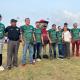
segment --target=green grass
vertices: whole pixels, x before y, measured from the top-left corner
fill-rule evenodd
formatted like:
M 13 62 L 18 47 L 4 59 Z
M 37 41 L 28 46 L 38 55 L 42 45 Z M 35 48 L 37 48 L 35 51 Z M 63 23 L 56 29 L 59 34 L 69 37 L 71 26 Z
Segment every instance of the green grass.
M 75 58 L 77 57 L 71 58 L 69 61 L 68 59 L 62 60 L 59 59 L 55 60 L 43 60 L 40 62 L 38 62 L 34 65 L 32 65 L 28 64 L 24 67 L 21 66 L 21 57 L 22 47 L 20 47 L 19 54 L 19 66 L 18 68 L 14 68 L 11 70 L 7 70 L 0 72 L 0 80 L 80 80 L 80 58 Z M 3 64 L 6 64 L 6 52 L 7 54 L 6 50 L 6 46 L 4 46 L 3 55 Z

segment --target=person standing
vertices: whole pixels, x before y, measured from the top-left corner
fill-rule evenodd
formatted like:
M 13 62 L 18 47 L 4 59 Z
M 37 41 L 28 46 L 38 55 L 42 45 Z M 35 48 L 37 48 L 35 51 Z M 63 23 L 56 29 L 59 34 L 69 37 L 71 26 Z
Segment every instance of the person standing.
M 2 17 L 0 14 L 0 71 L 3 71 L 4 69 L 4 67 L 2 65 L 2 53 L 4 41 L 5 29 L 5 28 L 4 24 L 1 23 Z
M 17 24 L 17 20 L 13 19 L 12 18 L 10 23 L 11 25 L 12 26 L 8 26 L 5 30 L 5 34 L 6 32 L 9 40 L 8 41 L 7 57 L 7 68 L 10 69 L 14 66 L 15 67 L 19 66 L 18 65 L 18 51 L 19 47 L 20 33 L 20 28 L 18 28 L 16 22 Z
M 34 54 L 33 54 L 34 63 L 37 60 L 37 61 L 41 61 L 42 33 L 41 33 L 41 29 L 39 25 L 39 22 L 38 21 L 36 22 L 36 28 L 34 29 L 35 39 L 36 39 L 36 41 L 34 45 Z M 37 59 L 35 60 L 35 59 Z M 36 54 L 37 53 L 37 54 Z
M 57 37 L 56 25 L 54 23 L 52 26 L 52 30 L 51 28 L 48 32 L 48 38 L 51 45 L 50 49 L 51 48 L 50 58 L 54 59 L 53 58 L 55 59 L 56 57 L 56 49 Z
M 59 58 L 63 58 L 63 54 L 62 47 L 62 31 L 61 26 L 58 26 L 57 37 L 58 49 L 59 54 Z
M 71 39 L 71 37 L 72 39 L 71 34 L 68 29 L 68 24 L 66 23 L 64 23 L 63 31 L 62 34 L 63 46 L 64 58 L 68 58 L 69 60 L 70 56 L 70 45 Z
M 23 47 L 22 60 L 22 66 L 25 66 L 26 64 L 26 55 L 28 48 L 29 50 L 30 60 L 30 64 L 33 64 L 33 44 L 35 40 L 34 32 L 34 28 L 31 24 L 30 26 L 30 19 L 29 18 L 25 18 L 25 25 L 21 26 L 21 31 L 22 35 L 21 36 Z
M 77 23 L 74 23 L 73 25 L 73 29 L 71 30 L 72 38 L 72 54 L 74 57 L 75 49 L 75 44 L 76 46 L 76 56 L 80 56 L 79 51 L 79 46 L 80 34 L 79 36 L 80 32 L 80 29 L 76 26 L 78 26 Z

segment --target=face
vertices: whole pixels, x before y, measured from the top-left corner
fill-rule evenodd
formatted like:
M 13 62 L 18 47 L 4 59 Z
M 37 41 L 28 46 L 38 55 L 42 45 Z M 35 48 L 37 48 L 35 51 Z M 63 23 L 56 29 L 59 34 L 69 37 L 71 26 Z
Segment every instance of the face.
M 11 22 L 11 26 L 15 27 L 16 26 L 16 22 Z
M 40 26 L 39 22 L 36 22 L 35 24 L 37 29 L 38 27 L 39 29 L 39 24 Z
M 63 30 L 64 28 L 64 31 L 67 31 L 67 26 L 64 26 Z
M 53 25 L 52 28 L 54 30 L 56 30 L 56 25 Z
M 30 19 L 25 19 L 25 23 L 26 25 L 30 25 Z
M 77 26 L 77 23 L 74 23 L 73 26 L 75 28 L 77 28 L 78 24 Z
M 62 30 L 61 27 L 58 27 L 58 30 L 61 31 Z

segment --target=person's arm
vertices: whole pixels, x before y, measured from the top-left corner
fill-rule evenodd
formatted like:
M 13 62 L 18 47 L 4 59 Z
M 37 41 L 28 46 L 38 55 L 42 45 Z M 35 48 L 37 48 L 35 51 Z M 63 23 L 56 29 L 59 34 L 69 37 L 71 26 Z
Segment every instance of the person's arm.
M 33 35 L 34 43 L 36 40 L 35 35 L 33 31 Z
M 33 36 L 34 42 L 36 42 L 35 31 L 34 27 L 33 29 Z
M 79 38 L 80 36 L 80 28 L 79 30 Z
M 22 43 L 23 47 L 24 45 L 23 33 L 22 27 L 20 27 L 20 32 L 21 36 L 20 34 L 20 39 Z
M 64 32 L 62 32 L 62 42 L 64 42 Z
M 70 31 L 71 37 L 71 42 L 73 42 L 73 37 L 72 30 Z
M 49 32 L 47 32 L 48 39 L 50 44 L 52 43 L 50 36 L 49 37 Z
M 43 35 L 41 33 L 41 39 L 43 46 L 44 44 Z
M 5 31 L 5 36 L 8 36 L 8 31 L 9 27 L 6 27 L 4 33 Z
M 72 43 L 72 36 L 70 31 L 69 34 L 70 40 Z
M 21 37 L 21 32 L 19 27 L 19 42 L 22 42 Z

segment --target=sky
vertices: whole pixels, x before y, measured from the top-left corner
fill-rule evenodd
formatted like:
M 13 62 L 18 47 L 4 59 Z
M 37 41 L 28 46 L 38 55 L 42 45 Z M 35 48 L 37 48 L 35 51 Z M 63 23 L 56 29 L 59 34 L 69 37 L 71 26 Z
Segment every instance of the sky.
M 35 21 L 37 21 L 41 19 L 44 19 L 49 21 L 49 25 L 48 28 L 50 28 L 52 24 L 56 23 L 58 27 L 58 25 L 63 26 L 64 21 L 65 22 L 68 22 L 70 27 L 72 27 L 72 25 L 75 21 L 76 22 L 80 25 L 80 0 L 0 0 L 0 15 L 1 13 L 3 17 L 3 21 L 2 21 L 7 27 L 10 23 L 10 19 L 14 19 L 13 18 L 18 20 L 18 24 L 19 26 L 24 24 L 24 20 L 27 16 L 28 17 L 31 19 L 31 24 L 35 26 Z

